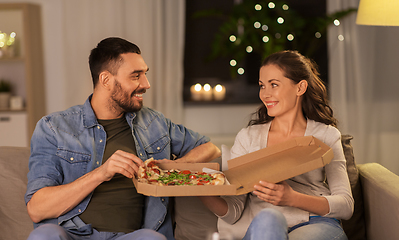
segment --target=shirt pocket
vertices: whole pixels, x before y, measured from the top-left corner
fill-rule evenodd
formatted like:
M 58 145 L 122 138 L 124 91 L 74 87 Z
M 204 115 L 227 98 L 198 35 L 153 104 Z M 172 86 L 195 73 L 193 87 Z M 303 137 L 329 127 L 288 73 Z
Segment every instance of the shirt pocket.
M 163 152 L 164 150 L 169 144 L 171 140 L 170 139 L 167 135 L 166 135 L 151 143 L 147 146 L 145 146 L 145 150 L 149 156 L 150 155 L 152 156 Z
M 70 150 L 58 149 L 56 155 L 61 158 L 63 163 L 62 163 L 64 171 L 67 170 L 69 174 L 67 174 L 73 178 L 77 178 L 85 174 L 87 170 L 87 166 L 88 164 L 91 160 L 91 156 L 90 154 L 71 151 Z

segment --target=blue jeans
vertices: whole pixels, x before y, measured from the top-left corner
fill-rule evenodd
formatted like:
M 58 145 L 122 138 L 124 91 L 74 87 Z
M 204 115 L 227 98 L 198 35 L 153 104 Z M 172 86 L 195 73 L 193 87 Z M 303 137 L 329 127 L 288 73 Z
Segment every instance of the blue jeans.
M 166 240 L 165 236 L 153 230 L 149 229 L 140 229 L 130 233 L 125 234 L 125 233 L 99 232 L 94 229 L 92 235 L 86 235 L 82 236 L 74 234 L 68 231 L 62 227 L 55 224 L 45 224 L 38 227 L 32 231 L 27 240 L 84 240 L 88 239 L 95 240 Z
M 296 225 L 288 229 L 284 215 L 275 209 L 263 209 L 252 221 L 243 240 L 300 240 L 348 240 L 339 222 L 335 219 L 324 217 L 316 217 L 312 218 L 307 222 Z

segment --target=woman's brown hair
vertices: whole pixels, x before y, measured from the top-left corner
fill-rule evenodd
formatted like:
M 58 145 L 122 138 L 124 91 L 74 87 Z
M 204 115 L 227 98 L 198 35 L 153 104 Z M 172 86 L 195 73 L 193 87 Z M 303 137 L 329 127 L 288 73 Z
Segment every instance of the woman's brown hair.
M 323 82 L 319 77 L 319 73 L 317 69 L 317 66 L 313 61 L 297 52 L 297 51 L 286 50 L 271 54 L 262 62 L 261 67 L 268 65 L 276 65 L 284 72 L 284 76 L 290 79 L 295 83 L 299 83 L 301 80 L 305 80 L 309 83 L 306 91 L 303 95 L 302 106 L 302 110 L 305 117 L 312 120 L 336 127 L 337 125 L 337 120 L 333 115 L 333 111 L 328 102 L 327 90 Z M 264 104 L 254 113 L 255 119 L 250 120 L 248 126 L 270 122 L 274 118 L 268 115 L 266 106 Z

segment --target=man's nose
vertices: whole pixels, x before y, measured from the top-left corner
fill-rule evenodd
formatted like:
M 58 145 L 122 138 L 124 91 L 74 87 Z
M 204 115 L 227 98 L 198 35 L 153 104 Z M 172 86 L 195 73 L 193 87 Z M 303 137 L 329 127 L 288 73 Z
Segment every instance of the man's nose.
M 146 75 L 144 75 L 141 79 L 141 80 L 140 84 L 143 88 L 148 89 L 150 88 L 150 84 Z

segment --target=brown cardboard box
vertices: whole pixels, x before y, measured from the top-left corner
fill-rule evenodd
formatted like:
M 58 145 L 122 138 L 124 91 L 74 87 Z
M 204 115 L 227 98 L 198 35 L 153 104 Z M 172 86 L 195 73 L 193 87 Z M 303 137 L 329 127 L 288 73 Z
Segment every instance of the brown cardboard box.
M 136 178 L 133 178 L 133 181 L 138 193 L 140 193 L 149 196 L 201 196 L 224 195 L 234 195 L 236 192 L 236 186 L 230 185 L 213 185 L 191 186 L 158 186 L 150 184 L 138 182 Z M 164 163 L 157 165 L 162 169 L 175 169 L 182 170 L 199 171 L 203 171 L 203 168 L 207 168 L 215 170 L 221 169 L 218 163 Z
M 209 185 L 201 186 L 159 186 L 142 183 L 137 182 L 137 179 L 132 179 L 138 192 L 150 196 L 198 196 L 221 195 L 238 195 L 247 193 L 254 190 L 253 186 L 261 180 L 276 183 L 321 167 L 329 163 L 333 157 L 332 149 L 321 141 L 312 136 L 306 136 L 293 139 L 277 145 L 269 147 L 232 159 L 228 161 L 228 170 L 223 171 L 231 185 L 213 186 Z M 216 163 L 169 163 L 167 164 L 160 164 L 161 169 L 177 169 L 182 170 L 201 171 L 205 167 L 218 170 L 220 165 Z

